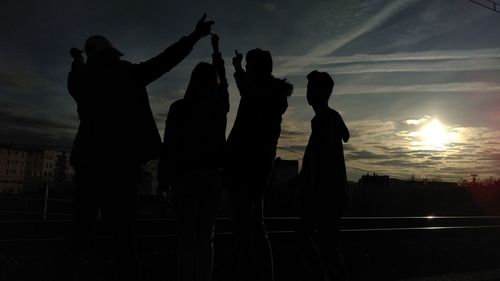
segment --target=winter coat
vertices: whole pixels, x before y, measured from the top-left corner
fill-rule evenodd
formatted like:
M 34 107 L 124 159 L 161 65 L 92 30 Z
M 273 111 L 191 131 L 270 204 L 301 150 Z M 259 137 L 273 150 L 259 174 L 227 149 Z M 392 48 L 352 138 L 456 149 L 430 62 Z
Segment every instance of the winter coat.
M 234 74 L 235 79 L 241 96 L 235 121 L 232 129 L 228 137 L 225 164 L 225 173 L 234 181 L 244 182 L 249 186 L 253 186 L 256 193 L 261 193 L 269 182 L 273 166 L 277 146 L 281 131 L 282 116 L 288 107 L 287 98 L 293 92 L 293 86 L 285 80 L 270 76 L 252 83 L 248 79 L 245 72 L 241 71 Z
M 89 58 L 86 63 L 74 61 L 68 77 L 68 90 L 76 102 L 80 124 L 73 145 L 70 162 L 75 167 L 91 167 L 98 164 L 109 165 L 144 162 L 158 157 L 161 141 L 150 106 L 146 86 L 173 68 L 189 54 L 197 40 L 194 36 L 187 36 L 172 45 L 157 56 L 144 62 L 136 64 L 106 56 L 98 56 Z

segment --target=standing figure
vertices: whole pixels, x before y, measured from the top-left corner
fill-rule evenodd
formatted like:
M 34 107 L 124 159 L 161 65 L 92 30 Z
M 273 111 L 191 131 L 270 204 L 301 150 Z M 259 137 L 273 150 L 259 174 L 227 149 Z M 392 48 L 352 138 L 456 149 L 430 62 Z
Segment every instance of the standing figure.
M 134 64 L 120 59 L 122 55 L 105 37 L 99 35 L 91 36 L 85 44 L 86 63 L 79 49 L 73 48 L 71 54 L 74 60 L 68 79 L 68 90 L 76 102 L 80 124 L 74 142 L 70 161 L 75 170 L 74 180 L 76 185 L 72 236 L 69 256 L 65 262 L 72 263 L 62 268 L 73 272 L 69 273 L 78 277 L 77 267 L 96 222 L 99 210 L 110 220 L 113 237 L 116 270 L 118 280 L 139 280 L 140 274 L 138 258 L 136 249 L 135 224 L 137 208 L 137 184 L 141 176 L 140 164 L 158 157 L 161 145 L 161 141 L 149 103 L 146 86 L 173 68 L 185 58 L 199 39 L 209 34 L 213 22 L 205 20 L 205 14 L 192 33 L 176 42 L 154 58 L 138 64 Z M 67 280 L 71 280 L 74 276 L 62 276 Z
M 263 222 L 263 202 L 264 192 L 270 181 L 277 145 L 281 130 L 282 116 L 288 107 L 287 98 L 293 92 L 293 86 L 285 80 L 272 77 L 272 58 L 270 52 L 259 49 L 253 49 L 246 54 L 246 72 L 241 66 L 243 55 L 237 52 L 233 60 L 235 71 L 234 77 L 241 97 L 234 125 L 228 138 L 225 168 L 226 184 L 229 190 L 232 209 L 233 232 L 236 252 L 236 270 L 240 280 L 273 280 L 273 268 L 272 253 Z
M 347 185 L 346 169 L 342 142 L 348 142 L 350 134 L 340 114 L 335 110 L 329 107 L 328 102 L 333 90 L 334 82 L 328 73 L 315 71 L 308 73 L 307 100 L 316 114 L 311 121 L 312 130 L 304 155 L 302 167 L 297 179 L 299 185 L 302 204 L 300 225 L 298 231 L 301 248 L 314 269 L 310 280 L 346 280 L 346 275 L 339 249 L 339 241 L 340 221 L 343 209 L 348 205 L 349 200 Z M 316 230 L 318 237 L 313 237 Z
M 213 237 L 221 186 L 221 170 L 225 144 L 226 116 L 229 110 L 228 84 L 225 75 L 224 62 L 218 47 L 219 37 L 214 34 L 211 41 L 213 48 L 213 64 L 201 62 L 193 70 L 184 98 L 174 102 L 170 108 L 166 122 L 163 149 L 160 159 L 158 175 L 161 189 L 171 188 L 172 199 L 174 203 L 178 242 L 178 281 L 206 281 L 211 280 L 213 265 Z

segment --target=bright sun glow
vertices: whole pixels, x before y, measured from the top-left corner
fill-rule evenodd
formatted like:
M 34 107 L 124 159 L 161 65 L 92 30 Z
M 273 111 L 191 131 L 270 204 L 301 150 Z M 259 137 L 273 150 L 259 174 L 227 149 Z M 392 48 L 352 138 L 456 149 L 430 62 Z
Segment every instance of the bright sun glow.
M 418 133 L 420 137 L 421 141 L 421 145 L 422 145 L 430 149 L 442 149 L 451 142 L 455 140 L 456 136 L 456 132 L 450 132 L 438 119 L 434 119 L 423 126 Z

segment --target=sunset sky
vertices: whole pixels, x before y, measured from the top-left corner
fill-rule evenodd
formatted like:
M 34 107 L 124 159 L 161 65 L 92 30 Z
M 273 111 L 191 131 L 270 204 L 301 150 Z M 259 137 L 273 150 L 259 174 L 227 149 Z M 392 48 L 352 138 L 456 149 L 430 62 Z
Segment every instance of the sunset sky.
M 310 131 L 310 119 L 314 116 L 305 99 L 306 74 L 313 70 L 328 71 L 333 77 L 336 84 L 330 105 L 340 112 L 353 136 L 345 148 L 349 179 L 356 180 L 362 174 L 369 172 L 387 174 L 404 179 L 410 176 L 438 176 L 445 180 L 467 179 L 471 173 L 483 177 L 500 175 L 500 15 L 466 0 L 425 0 L 371 1 L 367 0 L 321 1 L 232 1 L 43 1 L 3 0 L 0 11 L 0 143 L 71 145 L 78 123 L 75 104 L 67 92 L 66 81 L 71 62 L 68 50 L 72 47 L 82 48 L 86 38 L 94 34 L 103 34 L 132 62 L 140 62 L 157 54 L 184 35 L 192 31 L 197 20 L 205 11 L 216 23 L 212 30 L 220 35 L 222 52 L 226 61 L 231 97 L 228 132 L 232 126 L 239 96 L 232 77 L 231 57 L 237 48 L 242 53 L 256 47 L 270 50 L 274 58 L 274 75 L 289 79 L 295 89 L 282 125 L 279 155 L 287 159 L 301 159 Z M 161 135 L 170 103 L 182 97 L 192 69 L 200 61 L 210 61 L 211 50 L 209 37 L 200 41 L 188 58 L 176 68 L 149 86 L 150 101 Z

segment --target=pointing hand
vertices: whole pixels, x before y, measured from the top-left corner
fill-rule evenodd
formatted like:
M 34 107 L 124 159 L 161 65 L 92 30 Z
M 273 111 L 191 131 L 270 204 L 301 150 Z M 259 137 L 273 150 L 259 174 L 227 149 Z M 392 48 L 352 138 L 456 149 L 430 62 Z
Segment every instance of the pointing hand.
M 235 51 L 235 55 L 232 60 L 234 68 L 238 70 L 242 69 L 242 64 L 241 66 L 243 59 L 243 55 L 236 50 Z
M 74 48 L 74 47 L 70 49 L 70 54 L 71 56 L 75 61 L 84 62 L 83 51 L 77 48 Z
M 211 20 L 209 21 L 206 20 L 206 12 L 198 22 L 197 22 L 195 31 L 199 33 L 201 36 L 205 36 L 211 33 L 211 27 L 215 22 Z

